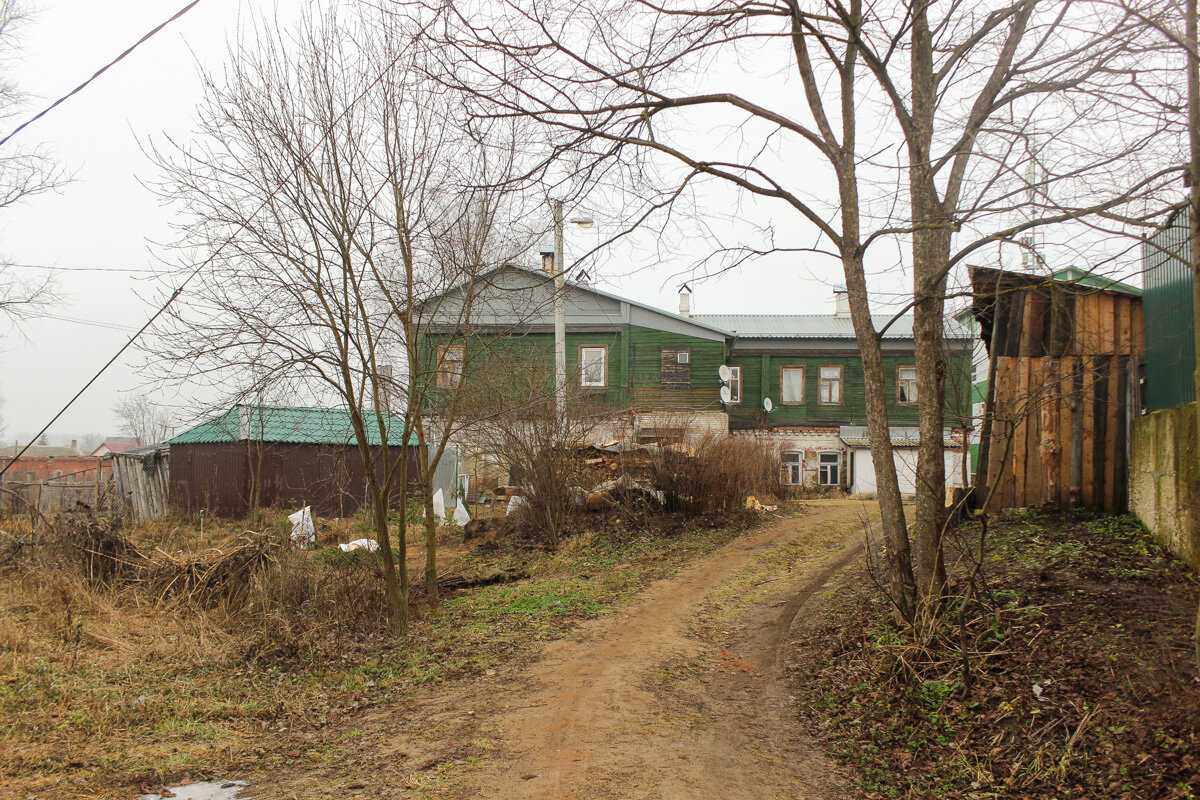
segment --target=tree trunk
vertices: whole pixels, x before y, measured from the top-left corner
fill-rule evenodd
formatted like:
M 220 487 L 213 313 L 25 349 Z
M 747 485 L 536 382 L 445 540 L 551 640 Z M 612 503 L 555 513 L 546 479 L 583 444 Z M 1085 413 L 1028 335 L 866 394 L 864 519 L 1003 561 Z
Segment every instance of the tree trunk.
M 944 298 L 946 282 L 944 266 L 949 260 L 950 229 L 933 222 L 932 230 L 918 230 L 914 235 L 914 346 L 917 371 L 919 437 L 916 509 L 913 531 L 914 568 L 917 584 L 918 597 L 922 603 L 935 603 L 941 596 L 945 582 L 941 536 L 945 518 L 944 402 L 947 368 L 944 344 Z
M 397 565 L 393 553 L 391 543 L 386 498 L 375 497 L 372 511 L 374 519 L 376 538 L 380 546 L 380 552 L 384 570 L 385 584 L 393 629 L 399 635 L 404 635 L 407 631 L 408 621 L 408 604 L 409 586 L 408 571 L 406 567 L 406 541 L 402 531 L 397 546 L 400 567 L 397 581 Z
M 439 604 L 440 597 L 439 593 L 437 569 L 437 532 L 439 521 L 436 517 L 431 494 L 424 492 L 425 537 L 426 553 L 425 576 L 425 590 L 430 606 L 435 609 Z M 426 478 L 432 476 L 427 474 Z
M 869 312 L 865 275 L 861 258 L 843 257 L 852 318 L 863 364 L 865 400 L 868 432 L 876 478 L 876 491 L 887 554 L 889 591 L 900 615 L 911 621 L 915 596 L 909 538 L 895 466 L 887 408 L 887 396 L 881 344 Z

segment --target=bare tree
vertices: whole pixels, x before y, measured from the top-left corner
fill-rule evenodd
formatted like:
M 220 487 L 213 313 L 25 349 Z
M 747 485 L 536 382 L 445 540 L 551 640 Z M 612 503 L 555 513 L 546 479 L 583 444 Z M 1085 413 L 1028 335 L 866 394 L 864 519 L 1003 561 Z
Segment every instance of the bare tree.
M 365 471 L 374 532 L 379 542 L 393 624 L 401 633 L 407 626 L 409 583 L 404 531 L 393 544 L 388 521 L 389 507 L 406 504 L 416 480 L 432 509 L 430 478 L 450 432 L 429 434 L 420 415 L 426 378 L 414 355 L 419 345 L 421 304 L 511 256 L 499 221 L 512 194 L 475 192 L 479 172 L 510 165 L 484 157 L 492 143 L 487 128 L 465 132 L 450 96 L 428 89 L 421 62 L 427 48 L 418 29 L 378 27 L 370 16 L 348 17 L 333 11 L 307 19 L 295 33 L 259 33 L 250 44 L 234 47 L 224 79 L 207 76 L 199 144 L 157 151 L 166 176 L 162 191 L 185 211 L 180 245 L 203 256 L 199 267 L 184 268 L 192 282 L 152 349 L 162 380 L 210 380 L 229 399 L 253 399 L 264 387 L 312 402 L 333 403 L 347 409 Z M 409 474 L 407 459 L 393 448 L 416 439 L 421 447 L 421 475 Z M 436 539 L 429 533 L 429 589 L 436 593 Z M 471 302 L 455 307 L 462 325 L 469 325 Z
M 1137 82 L 1139 60 L 1146 56 L 1136 16 L 1106 13 L 1099 3 L 1006 0 L 933 6 L 924 0 L 878 4 L 836 0 L 807 4 L 792 0 L 748 4 L 718 0 L 693 6 L 644 0 L 509 2 L 497 8 L 414 2 L 400 4 L 410 16 L 439 15 L 439 33 L 460 64 L 455 87 L 475 94 L 482 117 L 526 116 L 555 131 L 557 148 L 547 161 L 590 175 L 606 168 L 644 190 L 649 183 L 648 210 L 664 207 L 688 184 L 714 179 L 762 199 L 816 233 L 812 244 L 764 248 L 833 256 L 843 268 L 864 369 L 868 420 L 894 599 L 906 616 L 918 598 L 937 598 L 942 590 L 940 540 L 944 519 L 944 301 L 952 268 L 989 243 L 1014 242 L 1027 230 L 1079 219 L 1087 226 L 1145 222 L 1148 201 L 1178 169 L 1152 162 L 1147 145 L 1163 130 L 1159 120 L 1122 129 L 1123 115 L 1145 98 Z M 909 245 L 922 438 L 913 559 L 891 451 L 879 337 L 890 324 L 873 320 L 866 278 L 871 255 L 885 243 Z M 718 126 L 737 135 L 706 136 L 697 132 Z
M 173 428 L 174 418 L 170 410 L 156 403 L 144 396 L 132 396 L 121 399 L 113 410 L 120 423 L 122 432 L 137 439 L 138 446 L 163 442 L 169 437 Z
M 65 176 L 41 148 L 21 149 L 12 144 L 7 151 L 0 154 L 0 210 L 33 196 L 57 188 L 65 182 Z M 24 110 L 26 98 L 9 74 L 9 69 L 17 58 L 19 28 L 29 18 L 24 6 L 16 0 L 0 0 L 0 120 L 11 121 Z M 28 278 L 18 275 L 15 269 L 0 263 L 0 318 L 16 321 L 41 313 L 46 307 L 59 301 L 53 281 L 50 277 Z

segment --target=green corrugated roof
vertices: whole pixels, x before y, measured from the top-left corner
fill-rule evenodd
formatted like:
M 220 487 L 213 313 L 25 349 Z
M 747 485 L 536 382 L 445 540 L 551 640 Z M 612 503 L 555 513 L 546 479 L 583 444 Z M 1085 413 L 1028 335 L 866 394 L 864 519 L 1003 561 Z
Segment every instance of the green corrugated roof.
M 227 411 L 170 439 L 166 444 L 223 443 L 242 441 L 339 445 L 355 445 L 355 437 L 348 410 L 343 409 L 237 405 Z M 403 418 L 388 414 L 385 419 L 389 443 L 397 444 L 403 433 Z M 371 445 L 378 445 L 383 442 L 373 412 L 366 421 Z M 415 434 L 410 436 L 409 445 L 417 444 Z
M 1104 275 L 1074 267 L 1068 267 L 1055 271 L 1050 275 L 1053 280 L 1073 283 L 1103 290 L 1116 292 L 1134 296 L 1142 296 L 1142 288 L 1113 279 Z

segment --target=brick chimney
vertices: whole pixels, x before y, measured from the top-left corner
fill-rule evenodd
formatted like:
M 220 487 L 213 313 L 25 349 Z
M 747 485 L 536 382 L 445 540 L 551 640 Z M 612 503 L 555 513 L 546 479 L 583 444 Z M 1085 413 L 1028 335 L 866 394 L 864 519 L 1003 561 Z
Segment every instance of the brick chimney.
M 686 283 L 681 286 L 679 293 L 679 315 L 686 317 L 690 317 L 692 291 Z

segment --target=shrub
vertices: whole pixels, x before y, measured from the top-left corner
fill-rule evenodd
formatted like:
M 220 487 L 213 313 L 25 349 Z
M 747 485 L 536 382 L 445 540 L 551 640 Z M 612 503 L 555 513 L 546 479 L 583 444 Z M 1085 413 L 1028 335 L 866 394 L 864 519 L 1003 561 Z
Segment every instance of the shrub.
M 703 437 L 693 446 L 669 446 L 657 451 L 653 460 L 654 485 L 665 494 L 667 509 L 701 514 L 726 515 L 743 511 L 748 495 L 778 496 L 782 491 L 779 454 L 777 449 L 755 440 L 709 434 Z

